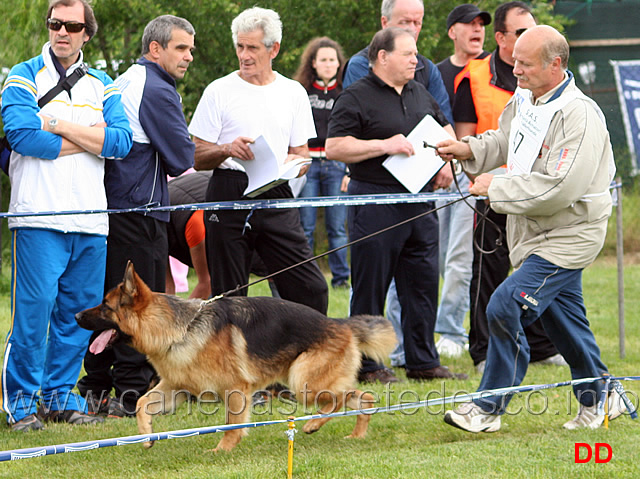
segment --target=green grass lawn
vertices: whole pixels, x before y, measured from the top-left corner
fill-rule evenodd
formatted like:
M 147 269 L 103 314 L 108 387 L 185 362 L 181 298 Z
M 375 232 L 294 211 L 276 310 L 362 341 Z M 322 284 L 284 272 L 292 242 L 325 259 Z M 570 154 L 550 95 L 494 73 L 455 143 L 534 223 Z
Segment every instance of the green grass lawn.
M 470 477 L 489 478 L 640 477 L 636 441 L 640 442 L 640 426 L 626 416 L 612 422 L 609 429 L 566 431 L 560 426 L 577 413 L 577 404 L 566 387 L 515 398 L 510 405 L 501 430 L 492 434 L 469 434 L 444 424 L 442 406 L 391 413 L 380 413 L 373 416 L 367 437 L 363 440 L 343 439 L 353 428 L 355 417 L 335 418 L 314 435 L 296 434 L 293 477 L 316 478 L 337 477 L 368 478 L 466 478 Z M 0 477 L 121 478 L 227 477 L 231 478 L 286 477 L 287 465 L 286 423 L 250 429 L 249 434 L 233 452 L 217 454 L 210 452 L 220 438 L 219 433 L 193 438 L 160 441 L 150 450 L 134 445 L 0 463 Z M 640 331 L 635 315 L 638 310 L 640 282 L 640 265 L 627 265 L 625 271 L 627 325 L 626 358 L 619 358 L 615 261 L 600 260 L 584 272 L 584 289 L 589 316 L 605 361 L 614 375 L 640 375 L 640 352 L 637 347 Z M 21 434 L 10 433 L 8 428 L 0 426 L 0 449 L 5 450 L 110 438 L 138 434 L 134 419 L 112 419 L 99 426 L 48 425 L 44 431 Z M 388 397 L 392 404 L 452 395 L 457 391 L 474 392 L 481 380 L 467 355 L 455 360 L 443 359 L 443 363 L 470 376 L 468 381 L 419 383 L 406 379 L 402 370 L 395 370 L 404 380 L 387 391 L 380 385 L 367 387 L 381 399 L 377 405 L 384 406 Z M 185 404 L 175 415 L 157 417 L 154 422 L 155 431 L 167 431 L 224 424 L 223 414 L 190 413 Z M 613 459 L 607 464 L 574 464 L 574 447 L 575 442 L 611 444 Z M 568 368 L 535 365 L 530 367 L 523 384 L 546 384 L 570 379 Z M 292 410 L 289 405 L 275 401 L 269 409 L 258 409 L 252 420 L 283 419 Z M 330 316 L 345 316 L 348 304 L 348 291 L 330 290 Z M 6 293 L 0 296 L 0 333 L 3 341 L 9 326 L 9 301 Z M 625 385 L 636 405 L 640 384 L 628 381 Z M 268 294 L 264 283 L 252 287 L 251 295 Z M 297 410 L 294 415 L 301 416 L 304 412 Z

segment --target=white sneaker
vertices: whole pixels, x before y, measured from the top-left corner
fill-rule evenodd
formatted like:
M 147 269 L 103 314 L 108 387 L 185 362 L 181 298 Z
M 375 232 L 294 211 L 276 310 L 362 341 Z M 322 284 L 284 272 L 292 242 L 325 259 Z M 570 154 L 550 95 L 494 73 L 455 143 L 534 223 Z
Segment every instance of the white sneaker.
M 561 366 L 568 366 L 568 364 L 562 355 L 558 353 L 559 354 L 556 354 L 536 362 L 530 364 L 550 365 Z
M 573 430 L 581 428 L 597 429 L 604 422 L 604 414 L 600 415 L 597 411 L 597 404 L 588 407 L 581 404 L 577 416 L 571 420 L 562 425 L 564 429 Z
M 442 337 L 436 344 L 436 348 L 439 354 L 439 355 L 448 357 L 455 358 L 462 356 L 464 352 L 464 347 L 461 345 L 447 338 Z
M 601 415 L 597 413 L 597 405 L 588 407 L 581 405 L 577 416 L 563 425 L 564 428 L 570 430 L 586 427 L 593 429 L 600 427 L 604 421 L 604 414 Z M 622 398 L 615 389 L 610 392 L 608 399 L 608 404 L 609 420 L 614 420 L 623 414 L 627 409 Z
M 610 393 L 608 400 L 608 405 L 609 421 L 613 420 L 619 417 L 624 413 L 628 411 L 628 409 L 619 393 L 614 389 Z
M 448 424 L 466 431 L 477 433 L 480 432 L 494 432 L 499 430 L 501 426 L 501 419 L 499 415 L 490 414 L 486 412 L 479 406 L 472 402 L 466 402 L 457 407 L 456 409 L 446 412 L 444 416 L 444 421 Z

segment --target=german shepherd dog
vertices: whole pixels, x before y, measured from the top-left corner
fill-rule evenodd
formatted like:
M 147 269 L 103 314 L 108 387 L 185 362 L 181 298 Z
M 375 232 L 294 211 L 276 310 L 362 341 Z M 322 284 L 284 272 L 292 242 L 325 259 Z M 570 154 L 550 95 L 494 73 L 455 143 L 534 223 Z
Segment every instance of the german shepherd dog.
M 394 348 L 396 341 L 394 330 L 387 319 L 375 316 L 355 316 L 345 319 L 332 319 L 304 305 L 268 297 L 229 297 L 206 301 L 188 300 L 175 296 L 152 292 L 134 271 L 133 264 L 128 263 L 122 283 L 107 293 L 101 305 L 78 313 L 75 320 L 85 329 L 103 332 L 89 348 L 96 354 L 120 338 L 128 339 L 133 347 L 147 356 L 161 378 L 160 382 L 137 401 L 137 423 L 140 434 L 152 433 L 152 415 L 170 412 L 187 398 L 187 394 L 174 394 L 184 390 L 196 396 L 212 392 L 225 401 L 227 424 L 248 423 L 250 412 L 247 401 L 253 392 L 274 383 L 286 383 L 298 401 L 304 404 L 318 404 L 320 413 L 332 413 L 345 405 L 352 409 L 373 407 L 374 399 L 372 395 L 353 388 L 360 365 L 362 353 L 381 361 Z M 234 449 L 246 433 L 244 428 L 226 431 L 214 451 Z M 371 415 L 357 415 L 355 428 L 348 437 L 361 438 L 365 436 Z M 328 419 L 320 418 L 307 421 L 302 430 L 307 433 L 316 432 Z M 151 447 L 154 442 L 147 442 L 144 447 Z

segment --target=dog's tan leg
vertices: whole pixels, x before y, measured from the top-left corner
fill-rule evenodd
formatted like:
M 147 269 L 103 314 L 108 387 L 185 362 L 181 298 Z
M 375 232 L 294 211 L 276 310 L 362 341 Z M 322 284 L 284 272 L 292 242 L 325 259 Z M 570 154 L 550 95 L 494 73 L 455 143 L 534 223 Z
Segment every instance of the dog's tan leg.
M 153 432 L 152 425 L 153 416 L 159 414 L 163 414 L 171 410 L 186 399 L 186 394 L 174 394 L 171 386 L 162 379 L 157 386 L 138 399 L 136 416 L 138 428 L 140 434 L 149 434 Z M 145 448 L 153 447 L 154 441 L 149 441 L 144 443 Z
M 323 406 L 318 409 L 318 414 L 329 414 L 339 410 L 342 407 L 344 398 L 337 394 L 327 392 L 323 392 L 312 398 L 315 404 Z M 330 420 L 330 418 L 319 418 L 310 420 L 303 426 L 302 431 L 308 434 L 314 433 Z
M 226 424 L 239 424 L 248 422 L 250 415 L 251 399 L 250 390 L 248 387 L 244 387 L 225 391 Z M 246 428 L 229 430 L 225 432 L 222 438 L 213 452 L 226 451 L 231 451 L 241 440 L 247 433 Z
M 348 395 L 346 403 L 348 407 L 354 410 L 365 409 L 370 408 L 374 406 L 374 398 L 371 394 L 356 390 L 355 390 L 344 393 Z M 366 434 L 369 422 L 371 418 L 370 414 L 361 414 L 356 416 L 356 424 L 351 434 L 345 437 L 350 438 L 364 438 Z

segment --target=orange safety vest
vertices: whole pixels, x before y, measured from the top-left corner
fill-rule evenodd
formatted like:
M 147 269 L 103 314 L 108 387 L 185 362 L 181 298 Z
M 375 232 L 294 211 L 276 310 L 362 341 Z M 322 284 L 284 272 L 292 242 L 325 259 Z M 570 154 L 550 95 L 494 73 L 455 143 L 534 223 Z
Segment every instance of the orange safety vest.
M 463 78 L 468 78 L 470 83 L 471 92 L 475 107 L 476 115 L 478 119 L 476 133 L 479 134 L 491 129 L 498 129 L 498 120 L 504 108 L 513 94 L 513 92 L 497 87 L 493 79 L 496 73 L 491 71 L 491 59 L 494 54 L 490 54 L 486 58 L 470 60 L 463 70 L 454 78 L 454 92 L 456 92 L 460 83 Z

